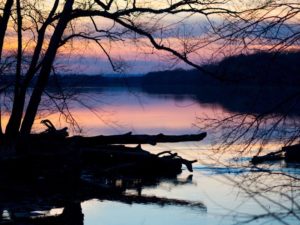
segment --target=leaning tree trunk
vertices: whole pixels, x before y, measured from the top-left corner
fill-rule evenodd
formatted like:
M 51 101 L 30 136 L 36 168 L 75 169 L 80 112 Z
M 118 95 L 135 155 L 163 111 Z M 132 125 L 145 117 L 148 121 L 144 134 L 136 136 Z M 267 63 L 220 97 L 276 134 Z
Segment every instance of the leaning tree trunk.
M 60 18 L 53 34 L 48 48 L 43 61 L 43 64 L 40 71 L 37 82 L 35 86 L 28 105 L 21 128 L 21 134 L 24 135 L 30 134 L 31 129 L 40 103 L 43 92 L 47 84 L 50 75 L 51 69 L 53 63 L 59 46 L 61 41 L 62 36 L 70 18 L 71 13 L 74 0 L 67 0 L 65 4 Z
M 7 0 L 4 8 L 3 13 L 2 19 L 0 23 L 0 60 L 2 57 L 2 53 L 4 41 L 5 35 L 7 28 L 8 23 L 11 12 L 11 9 L 14 1 L 12 0 Z
M 2 126 L 2 116 L 1 103 L 0 104 L 0 140 L 3 135 Z
M 3 14 L 1 19 L 0 22 L 0 63 L 1 63 L 3 47 L 4 43 L 5 35 L 7 28 L 8 23 L 10 15 L 11 15 L 11 9 L 13 5 L 14 0 L 7 0 L 3 10 Z M 0 135 L 2 136 L 3 134 L 2 129 L 2 125 L 1 120 L 2 122 L 1 113 L 1 107 L 0 109 Z
M 16 73 L 15 77 L 14 94 L 13 108 L 11 118 L 9 121 L 5 131 L 6 135 L 13 137 L 18 134 L 19 130 L 19 123 L 15 116 L 19 114 L 23 115 L 22 114 L 22 109 L 19 100 L 21 88 L 20 83 L 21 85 L 22 54 L 22 24 L 21 5 L 20 0 L 17 0 L 16 4 L 17 6 L 17 29 L 18 45 L 17 56 Z

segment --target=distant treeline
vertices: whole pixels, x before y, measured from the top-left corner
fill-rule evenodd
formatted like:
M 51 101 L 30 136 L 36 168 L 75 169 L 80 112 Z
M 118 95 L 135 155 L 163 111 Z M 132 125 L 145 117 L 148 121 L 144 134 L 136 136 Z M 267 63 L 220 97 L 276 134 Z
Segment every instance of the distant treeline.
M 52 75 L 49 85 L 51 87 L 59 85 L 63 87 L 95 87 L 118 86 L 137 86 L 141 87 L 148 86 L 194 86 L 192 87 L 219 85 L 226 85 L 230 84 L 242 86 L 300 86 L 300 52 L 278 53 L 271 53 L 261 52 L 256 54 L 232 56 L 224 59 L 220 62 L 215 64 L 204 65 L 204 69 L 214 76 L 195 70 L 184 70 L 180 69 L 167 71 L 151 72 L 143 76 L 118 76 L 118 77 L 98 75 L 76 75 L 72 74 L 66 75 Z M 1 84 L 6 83 L 13 82 L 14 77 L 10 75 L 0 76 Z
M 260 86 L 264 85 L 269 86 L 300 86 L 300 52 L 280 53 L 271 53 L 261 52 L 256 54 L 232 56 L 224 59 L 220 62 L 216 64 L 205 65 L 203 68 L 214 76 L 195 70 L 179 70 L 156 72 L 148 73 L 143 79 L 143 84 L 149 85 L 153 84 L 158 85 L 182 85 L 205 86 L 229 84 L 245 86 Z

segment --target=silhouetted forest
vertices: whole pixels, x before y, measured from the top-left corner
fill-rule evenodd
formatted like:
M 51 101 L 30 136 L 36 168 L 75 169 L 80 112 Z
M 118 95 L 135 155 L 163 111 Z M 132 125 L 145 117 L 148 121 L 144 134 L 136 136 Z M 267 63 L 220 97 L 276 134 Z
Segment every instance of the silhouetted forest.
M 256 54 L 232 56 L 224 59 L 218 63 L 207 65 L 204 68 L 209 72 L 214 74 L 214 77 L 207 75 L 195 70 L 180 70 L 156 72 L 148 73 L 143 79 L 143 84 L 148 85 L 152 84 L 159 85 L 191 85 L 195 86 L 210 85 L 221 85 L 226 84 L 246 86 L 259 86 L 263 85 L 272 86 L 296 86 L 300 85 L 300 66 L 299 62 L 300 58 L 300 52 L 280 53 L 273 53 L 261 52 Z
M 187 70 L 179 69 L 166 71 L 152 72 L 142 76 L 127 76 L 79 75 L 72 74 L 66 75 L 52 75 L 47 87 L 54 89 L 58 87 L 67 88 L 72 88 L 93 87 L 100 91 L 104 88 L 116 87 L 137 88 L 141 91 L 150 95 L 165 96 L 178 99 L 187 96 L 203 104 L 218 104 L 232 112 L 250 113 L 265 113 L 272 112 L 282 114 L 299 115 L 299 93 L 298 89 L 300 82 L 300 52 L 280 53 L 275 54 L 271 53 L 262 52 L 254 54 L 233 56 L 226 58 L 216 64 L 206 65 L 204 68 L 211 73 L 213 73 L 215 77 L 202 73 L 197 70 Z M 2 82 L 13 84 L 13 76 L 1 76 Z M 83 91 L 78 89 L 79 92 Z

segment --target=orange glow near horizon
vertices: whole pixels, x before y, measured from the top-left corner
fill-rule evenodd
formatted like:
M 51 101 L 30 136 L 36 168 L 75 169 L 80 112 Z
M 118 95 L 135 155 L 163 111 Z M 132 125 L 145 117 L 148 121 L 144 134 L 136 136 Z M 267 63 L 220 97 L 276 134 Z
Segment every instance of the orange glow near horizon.
M 174 62 L 175 58 L 172 54 L 164 51 L 160 51 L 155 49 L 150 45 L 148 40 L 144 38 L 139 38 L 139 43 L 133 42 L 129 39 L 124 42 L 114 42 L 112 43 L 108 40 L 103 40 L 101 43 L 112 59 L 116 61 L 121 61 L 125 62 L 129 61 L 160 62 L 165 62 L 166 64 Z M 80 58 L 89 60 L 93 59 L 108 62 L 108 60 L 102 49 L 95 43 L 82 40 L 73 40 L 72 44 L 68 44 L 60 48 L 57 55 L 58 62 L 59 64 L 61 59 L 68 59 L 74 63 L 72 60 L 76 60 Z M 227 56 L 239 54 L 241 52 L 245 53 L 242 46 L 240 47 L 233 45 L 228 45 L 224 46 L 216 43 L 214 44 L 210 44 L 209 47 L 196 49 L 197 50 L 189 55 L 189 60 L 197 64 L 209 63 L 218 61 Z M 16 52 L 17 46 L 16 38 L 10 37 L 5 43 L 4 48 L 4 52 Z M 164 42 L 169 43 L 170 47 L 182 52 L 181 40 L 173 37 L 165 38 Z M 267 50 L 273 47 L 270 45 L 257 45 L 253 44 L 248 47 L 248 52 L 259 50 Z M 27 54 L 31 54 L 35 45 L 32 41 L 27 43 L 26 48 Z M 300 46 L 296 45 L 292 45 L 285 49 L 288 50 L 300 50 Z M 70 65 L 70 71 L 77 70 Z M 278 46 L 279 50 L 282 46 Z M 135 70 L 140 67 L 137 66 Z
M 198 14 L 185 18 L 181 15 L 164 15 L 159 18 L 158 16 L 154 17 L 145 14 L 135 19 L 135 23 L 143 25 L 147 29 L 151 29 L 155 28 L 156 34 L 162 29 L 162 38 L 157 38 L 156 41 L 163 45 L 171 48 L 177 50 L 180 54 L 185 55 L 185 49 L 195 50 L 186 55 L 189 60 L 196 64 L 202 64 L 208 62 L 215 62 L 220 60 L 224 57 L 241 53 L 248 53 L 257 50 L 267 50 L 272 48 L 272 44 L 268 44 L 264 39 L 263 44 L 257 43 L 252 43 L 244 49 L 243 40 L 235 39 L 232 44 L 225 44 L 221 41 L 208 43 L 214 39 L 206 39 L 199 30 L 202 30 L 201 22 L 205 21 L 205 16 Z M 175 57 L 168 52 L 156 50 L 146 38 L 140 37 L 134 37 L 137 39 L 131 39 L 125 36 L 123 40 L 114 41 L 103 38 L 100 42 L 113 60 L 120 61 L 129 61 L 158 62 L 163 62 L 171 64 L 177 61 Z M 60 48 L 57 59 L 64 58 L 76 59 L 76 57 L 98 59 L 102 61 L 109 62 L 103 51 L 97 44 L 92 41 L 86 41 L 78 39 L 74 39 L 73 41 Z M 10 22 L 4 45 L 4 53 L 9 54 L 14 54 L 17 50 L 17 43 L 15 27 L 12 22 Z M 36 36 L 29 29 L 23 32 L 23 48 L 25 54 L 31 54 L 35 46 Z M 72 27 L 78 32 L 90 32 L 93 26 L 92 22 L 87 18 L 82 18 L 72 21 Z M 167 6 L 170 2 L 166 0 L 160 1 L 150 1 L 142 0 L 136 2 L 137 6 L 158 8 Z M 121 32 L 118 26 L 114 26 L 113 22 L 108 19 L 102 18 L 95 18 L 96 23 L 99 24 L 99 29 L 107 29 L 111 27 Z M 226 1 L 226 5 L 221 5 L 226 8 L 237 8 L 250 7 L 247 0 L 238 2 L 234 1 Z M 54 1 L 48 2 L 39 2 L 36 6 L 46 15 Z M 131 7 L 132 2 L 114 1 L 111 11 L 114 11 L 118 5 L 120 10 L 124 7 Z M 286 10 L 278 11 L 286 6 L 283 6 L 271 11 L 271 15 L 280 15 L 286 13 Z M 49 28 L 44 45 L 44 51 L 46 48 L 54 28 Z M 300 46 L 295 44 L 290 46 L 285 50 L 300 50 Z M 77 1 L 74 7 L 85 7 L 81 4 L 85 1 Z M 30 19 L 28 18 L 24 20 L 24 26 L 30 26 Z M 177 31 L 184 37 L 176 38 Z M 219 2 L 212 2 L 214 7 L 218 6 Z M 262 15 L 260 14 L 266 12 L 262 9 L 257 15 Z M 297 19 L 300 17 L 296 15 L 290 19 Z M 65 33 L 66 36 L 70 30 L 70 26 Z M 222 18 L 219 14 L 217 19 L 222 20 Z M 71 64 L 70 69 L 76 70 Z M 192 34 L 193 29 L 197 35 Z M 137 67 L 134 72 L 139 72 Z M 283 46 L 279 44 L 278 49 Z M 181 33 L 178 30 L 183 29 Z M 59 10 L 62 10 L 60 5 Z M 254 5 L 259 3 L 253 3 Z
M 195 121 L 197 115 L 202 114 L 212 114 L 211 108 L 201 107 L 196 103 L 190 102 L 186 102 L 182 105 L 181 105 L 169 100 L 167 104 L 159 103 L 161 104 L 149 104 L 146 102 L 141 104 L 137 103 L 128 105 L 124 104 L 108 105 L 104 106 L 105 110 L 101 107 L 95 108 L 93 113 L 92 112 L 87 109 L 75 109 L 72 113 L 77 120 L 82 126 L 84 133 L 97 135 L 97 130 L 102 131 L 99 133 L 111 134 L 115 132 L 118 133 L 123 133 L 131 131 L 135 133 L 150 133 L 154 134 L 158 132 L 170 132 L 175 133 L 183 131 L 194 130 L 194 131 L 198 130 L 192 125 Z M 56 124 L 59 125 L 58 118 L 58 114 L 49 115 L 49 119 L 56 121 Z M 67 124 L 60 124 L 60 126 L 64 126 Z M 38 123 L 36 125 L 40 127 Z
M 216 106 L 201 104 L 189 99 L 176 100 L 172 99 L 156 98 L 141 96 L 140 100 L 136 97 L 128 93 L 117 95 L 113 98 L 106 96 L 101 97 L 111 103 L 103 105 L 95 105 L 93 112 L 88 109 L 80 107 L 72 107 L 72 114 L 83 130 L 81 134 L 85 136 L 121 134 L 131 132 L 134 134 L 157 134 L 162 133 L 171 135 L 190 134 L 202 132 L 194 125 L 196 122 L 196 117 L 203 117 L 207 116 L 211 117 L 223 115 L 228 117 L 228 113 L 220 107 Z M 169 149 L 178 153 L 188 159 L 195 159 L 204 160 L 208 163 L 213 159 L 207 156 L 216 157 L 216 152 L 208 149 L 212 148 L 210 141 L 205 140 L 201 142 L 179 143 L 171 143 L 159 144 L 155 146 L 147 146 L 146 149 L 154 153 Z M 34 132 L 40 132 L 46 129 L 40 122 L 41 119 L 50 119 L 58 129 L 65 127 L 70 127 L 58 113 L 56 113 L 36 119 L 33 129 Z M 231 157 L 233 153 L 237 154 L 243 149 L 244 145 L 240 144 L 234 144 L 225 152 L 217 152 L 223 155 L 227 155 Z M 272 141 L 265 147 L 267 151 L 277 150 L 281 148 L 282 144 L 281 142 Z M 243 152 L 243 157 L 250 155 L 256 154 L 250 151 Z M 253 151 L 260 149 L 259 143 L 252 146 Z M 7 124 L 7 116 L 4 116 L 2 121 L 4 126 Z M 70 135 L 74 135 L 73 131 L 69 129 Z M 207 139 L 211 138 L 212 133 L 208 135 Z M 121 102 L 117 102 L 119 98 L 121 98 Z M 128 102 L 123 101 L 128 98 Z
M 134 95 L 126 92 L 121 97 L 115 96 L 116 97 L 96 95 L 95 98 L 103 98 L 107 103 L 102 104 L 96 103 L 90 103 L 93 107 L 93 111 L 90 110 L 81 106 L 76 106 L 71 108 L 72 114 L 76 120 L 83 129 L 83 133 L 88 135 L 107 134 L 118 134 L 131 131 L 134 133 L 153 133 L 151 134 L 170 132 L 174 134 L 182 134 L 190 131 L 197 132 L 199 129 L 193 126 L 196 121 L 196 117 L 200 115 L 212 115 L 215 113 L 221 113 L 222 109 L 216 107 L 213 109 L 204 105 L 200 105 L 195 101 L 186 99 L 180 101 L 169 99 L 170 100 L 158 99 L 157 100 L 147 97 L 143 97 L 140 99 Z M 59 128 L 69 126 L 59 114 L 55 113 L 50 115 L 45 114 L 41 114 L 41 118 L 37 118 L 34 127 L 34 131 L 42 131 L 45 127 L 40 124 L 40 119 L 50 119 Z M 7 122 L 7 116 L 3 116 L 2 121 L 4 128 Z

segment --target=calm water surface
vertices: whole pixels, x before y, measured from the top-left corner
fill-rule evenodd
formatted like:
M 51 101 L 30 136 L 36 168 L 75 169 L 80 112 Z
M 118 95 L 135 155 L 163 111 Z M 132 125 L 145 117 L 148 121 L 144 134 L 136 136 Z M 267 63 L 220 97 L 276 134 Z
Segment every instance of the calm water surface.
M 249 158 L 245 157 L 241 158 L 231 154 L 223 154 L 221 158 L 208 150 L 210 146 L 210 138 L 209 133 L 207 138 L 204 142 L 195 143 L 159 144 L 155 146 L 143 145 L 144 149 L 156 152 L 167 150 L 171 150 L 188 159 L 197 159 L 192 176 L 186 169 L 177 179 L 161 181 L 157 186 L 142 189 L 142 195 L 186 200 L 191 201 L 191 206 L 161 206 L 153 204 L 127 204 L 115 201 L 105 201 L 94 199 L 81 203 L 85 225 L 106 225 L 121 224 L 136 225 L 147 224 L 151 225 L 170 224 L 205 224 L 209 225 L 220 224 L 300 224 L 300 215 L 299 206 L 300 202 L 299 179 L 300 170 L 294 167 L 289 167 L 282 162 L 275 165 L 262 165 L 264 169 L 249 167 L 248 162 Z M 74 116 L 81 126 L 84 135 L 111 134 L 121 134 L 131 131 L 135 134 L 145 133 L 150 134 L 162 133 L 167 134 L 187 134 L 200 132 L 195 124 L 197 116 L 231 114 L 219 104 L 200 103 L 190 96 L 180 95 L 150 95 L 137 90 L 131 91 L 124 89 L 113 89 L 102 91 L 91 89 L 80 94 L 80 103 L 74 102 L 70 109 L 74 112 Z M 64 122 L 58 120 L 57 115 L 48 115 L 49 118 L 56 122 L 56 126 L 60 127 L 65 126 Z M 204 208 L 193 207 L 193 203 L 204 203 Z M 37 121 L 35 128 L 38 132 L 41 128 Z M 136 191 L 128 189 L 128 194 Z M 222 159 L 220 163 L 217 159 Z

